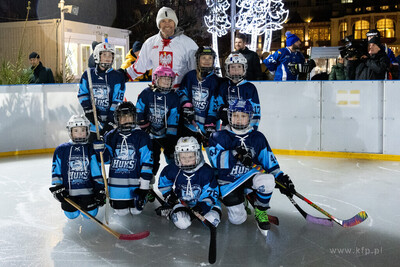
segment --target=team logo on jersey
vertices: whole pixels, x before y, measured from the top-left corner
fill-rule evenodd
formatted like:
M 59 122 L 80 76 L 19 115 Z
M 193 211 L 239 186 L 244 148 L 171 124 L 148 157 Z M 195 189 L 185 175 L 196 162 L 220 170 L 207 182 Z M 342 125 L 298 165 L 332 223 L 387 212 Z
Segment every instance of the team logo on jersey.
M 165 120 L 166 114 L 168 114 L 169 109 L 165 104 L 163 100 L 161 103 L 157 103 L 157 105 L 153 104 L 155 103 L 150 103 L 149 106 L 149 110 L 150 110 L 148 119 L 151 124 L 152 128 L 157 130 L 165 127 Z
M 108 85 L 104 84 L 94 84 L 93 87 L 93 92 L 96 104 L 96 108 L 97 107 L 102 110 L 104 110 L 108 108 L 109 106 L 109 95 L 110 89 Z
M 161 66 L 170 67 L 172 70 L 173 64 L 173 53 L 170 51 L 159 51 L 159 65 Z
M 84 183 L 86 182 L 84 181 L 88 179 L 89 169 L 89 161 L 87 157 L 77 156 L 71 156 L 69 160 L 69 169 L 68 173 L 71 184 L 80 184 Z
M 114 170 L 115 173 L 128 173 L 131 171 L 135 169 L 136 165 L 136 158 L 135 160 L 136 151 L 135 147 L 131 144 L 121 143 L 123 144 L 118 144 L 116 150 L 115 148 L 115 153 L 116 155 L 112 161 L 110 168 Z
M 192 95 L 193 93 L 193 102 L 194 108 L 200 111 L 204 111 L 207 108 L 209 92 L 209 89 L 204 87 L 193 86 L 192 88 L 193 90 Z
M 194 184 L 196 185 L 192 185 L 182 184 L 178 186 L 177 187 L 176 189 L 180 190 L 182 198 L 181 196 L 181 198 L 190 205 L 194 205 L 197 203 L 197 199 L 199 198 L 201 194 L 201 190 L 200 185 Z

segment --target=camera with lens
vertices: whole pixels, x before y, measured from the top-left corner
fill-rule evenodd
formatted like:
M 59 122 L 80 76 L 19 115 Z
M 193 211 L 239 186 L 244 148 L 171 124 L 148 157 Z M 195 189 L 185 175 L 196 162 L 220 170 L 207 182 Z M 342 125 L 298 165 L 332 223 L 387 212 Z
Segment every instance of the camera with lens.
M 341 42 L 343 43 L 343 46 L 339 47 L 340 54 L 342 58 L 360 58 L 364 55 L 368 55 L 368 44 L 366 40 L 354 40 L 353 36 L 351 34 L 350 36 L 346 36 Z

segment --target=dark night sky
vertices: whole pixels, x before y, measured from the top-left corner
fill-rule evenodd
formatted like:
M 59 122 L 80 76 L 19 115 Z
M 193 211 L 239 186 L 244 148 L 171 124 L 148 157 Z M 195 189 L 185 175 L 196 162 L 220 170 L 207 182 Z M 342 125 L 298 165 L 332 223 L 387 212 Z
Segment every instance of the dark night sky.
M 65 5 L 75 5 L 79 6 L 79 12 L 78 16 L 67 14 L 65 14 L 65 19 L 106 26 L 112 26 L 117 16 L 117 2 L 128 2 L 132 3 L 137 1 L 98 0 L 65 0 Z M 60 17 L 60 11 L 58 7 L 59 0 L 32 0 L 31 3 L 30 19 L 52 19 Z M 0 0 L 0 20 L 2 21 L 23 20 L 26 16 L 27 0 Z

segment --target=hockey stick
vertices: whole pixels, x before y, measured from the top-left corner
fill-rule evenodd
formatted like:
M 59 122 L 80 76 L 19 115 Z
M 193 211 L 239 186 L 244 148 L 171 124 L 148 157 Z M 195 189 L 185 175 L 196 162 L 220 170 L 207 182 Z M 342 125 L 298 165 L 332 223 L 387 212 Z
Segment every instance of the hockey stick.
M 104 216 L 105 214 L 105 220 L 106 224 L 109 224 L 109 209 L 110 205 L 109 200 L 109 195 L 108 186 L 105 167 L 103 155 L 103 152 L 100 152 L 100 156 L 102 172 L 102 176 L 103 178 L 106 196 L 106 200 L 105 211 Z M 97 140 L 100 140 L 100 135 L 96 108 L 92 81 L 90 68 L 87 68 L 87 73 L 89 86 L 91 101 L 96 130 Z
M 345 228 L 350 227 L 357 225 L 361 223 L 368 218 L 367 212 L 363 211 L 362 211 L 357 214 L 351 218 L 346 220 L 342 220 L 338 219 L 327 212 L 311 201 L 296 191 L 294 194 L 295 195 L 320 212 L 338 224 Z M 253 164 L 253 168 L 261 172 L 265 172 L 265 170 L 259 165 Z M 311 219 L 317 217 L 311 217 L 311 215 L 307 215 L 305 216 L 310 218 L 306 221 L 319 222 L 320 222 L 321 218 L 316 218 L 319 220 L 315 220 Z M 286 187 L 278 182 L 276 181 L 274 182 L 284 189 L 286 189 Z M 295 208 L 299 207 L 297 204 L 297 207 Z M 293 204 L 296 202 L 292 203 Z
M 209 252 L 208 259 L 210 264 L 214 264 L 216 261 L 216 236 L 217 232 L 216 231 L 216 227 L 206 219 L 206 218 L 196 211 L 192 210 L 186 202 L 182 200 L 180 200 L 181 204 L 188 208 L 192 214 L 196 216 L 200 221 L 210 229 L 210 239 Z
M 113 230 L 104 224 L 96 218 L 87 212 L 83 210 L 80 206 L 70 199 L 68 198 L 64 198 L 66 202 L 67 202 L 75 208 L 84 214 L 90 219 L 95 222 L 99 225 L 105 230 L 116 237 L 117 239 L 124 240 L 139 240 L 147 237 L 151 233 L 148 231 L 144 231 L 139 233 L 131 234 L 121 234 Z
M 295 201 L 292 197 L 288 196 L 287 196 L 290 201 L 307 221 L 316 224 L 318 224 L 326 226 L 333 227 L 333 223 L 331 219 L 330 219 L 315 217 L 305 212 Z

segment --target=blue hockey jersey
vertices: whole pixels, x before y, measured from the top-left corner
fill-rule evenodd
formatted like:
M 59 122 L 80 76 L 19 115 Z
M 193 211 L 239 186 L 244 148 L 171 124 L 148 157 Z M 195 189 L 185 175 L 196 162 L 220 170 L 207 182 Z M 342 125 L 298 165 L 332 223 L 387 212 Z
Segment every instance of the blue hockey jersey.
M 152 139 L 163 138 L 167 135 L 177 135 L 177 130 L 179 119 L 179 98 L 175 91 L 171 91 L 167 93 L 156 90 L 153 90 L 149 87 L 142 91 L 138 97 L 136 106 L 137 112 L 137 121 L 140 122 L 150 123 L 150 136 Z
M 173 163 L 166 166 L 161 173 L 159 179 L 158 187 L 162 194 L 165 195 L 171 190 L 173 190 L 177 197 L 187 202 L 190 207 L 194 207 L 196 204 L 200 206 L 204 214 L 211 210 L 215 206 L 221 208 L 218 200 L 219 192 L 217 181 L 214 177 L 214 170 L 207 164 L 203 162 L 203 165 L 193 172 L 185 172 Z
M 132 192 L 131 187 L 139 187 L 143 189 L 149 189 L 149 185 L 152 178 L 152 168 L 153 164 L 152 149 L 152 144 L 149 136 L 146 132 L 142 131 L 138 128 L 134 128 L 129 134 L 122 134 L 118 129 L 114 129 L 105 136 L 106 149 L 104 153 L 104 158 L 105 162 L 110 164 L 109 173 L 109 190 L 111 199 L 132 199 L 131 192 Z
M 187 103 L 192 103 L 195 113 L 195 121 L 203 133 L 205 135 L 204 125 L 212 123 L 216 124 L 215 123 L 215 116 L 212 117 L 211 118 L 214 106 L 213 105 L 218 91 L 219 83 L 219 78 L 212 72 L 202 79 L 201 83 L 197 78 L 197 70 L 192 70 L 186 74 L 181 83 L 179 90 L 176 91 L 180 99 L 180 107 Z M 190 125 L 186 120 L 184 126 L 188 128 L 193 132 L 197 132 L 197 130 L 191 123 Z
M 249 100 L 252 105 L 254 114 L 252 120 L 249 124 L 255 129 L 257 129 L 259 124 L 261 113 L 260 102 L 258 94 L 257 89 L 254 85 L 246 80 L 244 80 L 239 83 L 235 85 L 229 79 L 221 84 L 216 100 L 214 103 L 213 113 L 209 115 L 217 117 L 217 112 L 220 106 L 224 105 L 228 106 L 233 104 L 237 99 L 244 100 Z
M 104 184 L 101 171 L 100 165 L 96 158 L 96 155 L 93 150 L 91 145 L 87 144 L 75 144 L 70 142 L 59 145 L 54 152 L 52 166 L 52 185 L 63 185 L 68 191 L 70 196 L 76 196 L 89 195 L 93 194 L 93 188 L 104 188 Z
M 106 122 L 114 122 L 114 112 L 118 104 L 124 100 L 125 88 L 125 78 L 123 74 L 117 71 L 110 69 L 104 72 L 98 71 L 98 68 L 90 68 L 91 74 L 94 98 L 100 125 L 101 127 Z M 87 71 L 85 71 L 81 78 L 78 94 L 78 98 L 81 105 L 85 111 L 92 110 L 92 106 L 88 80 Z M 96 131 L 95 126 L 91 124 L 91 131 Z
M 263 62 L 270 71 L 275 71 L 274 80 L 279 81 L 293 80 L 297 80 L 297 75 L 293 75 L 290 71 L 288 67 L 288 63 L 302 64 L 306 61 L 302 53 L 297 51 L 291 52 L 289 48 L 285 47 L 287 48 L 282 48 L 278 50 L 273 54 L 268 56 Z
M 279 165 L 264 135 L 260 131 L 251 130 L 245 134 L 237 135 L 228 127 L 227 129 L 213 133 L 209 140 L 211 160 L 218 170 L 219 175 L 218 180 L 222 197 L 224 197 L 242 184 L 248 179 L 252 177 L 258 171 L 254 169 L 246 167 L 234 157 L 234 150 L 239 146 L 245 147 L 251 151 L 254 164 L 261 165 L 267 173 L 272 173 L 276 178 L 281 173 Z

